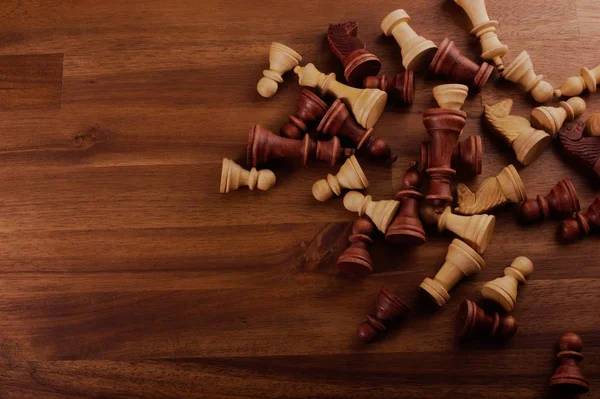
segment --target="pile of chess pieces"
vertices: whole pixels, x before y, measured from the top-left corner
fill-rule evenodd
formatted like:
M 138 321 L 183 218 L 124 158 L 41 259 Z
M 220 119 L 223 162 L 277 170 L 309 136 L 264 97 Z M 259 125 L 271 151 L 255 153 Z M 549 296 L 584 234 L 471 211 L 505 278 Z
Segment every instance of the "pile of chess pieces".
M 554 140 L 566 156 L 574 159 L 600 177 L 600 113 L 592 115 L 587 121 L 576 120 L 586 109 L 586 102 L 578 96 L 585 90 L 595 93 L 600 75 L 600 65 L 592 69 L 582 68 L 578 76 L 570 77 L 557 89 L 534 72 L 532 61 L 526 50 L 505 66 L 503 58 L 509 49 L 497 36 L 498 22 L 489 19 L 483 0 L 454 0 L 469 16 L 473 26 L 470 33 L 480 40 L 482 62 L 478 63 L 463 56 L 453 41 L 447 38 L 438 46 L 415 32 L 409 24 L 411 17 L 401 8 L 388 14 L 381 23 L 383 33 L 394 38 L 401 49 L 404 70 L 393 77 L 378 75 L 382 64 L 359 37 L 356 22 L 329 25 L 326 38 L 333 53 L 343 65 L 345 83 L 340 82 L 334 73 L 323 74 L 312 62 L 300 67 L 301 55 L 281 43 L 272 43 L 269 54 L 269 68 L 257 84 L 257 90 L 265 98 L 275 95 L 285 73 L 294 70 L 302 87 L 295 112 L 276 134 L 257 124 L 250 129 L 247 148 L 248 171 L 229 159 L 223 159 L 220 192 L 227 193 L 247 185 L 249 189 L 270 190 L 276 183 L 275 173 L 267 169 L 257 170 L 258 166 L 277 158 L 301 158 L 303 163 L 313 160 L 327 162 L 331 167 L 343 161 L 338 172 L 314 183 L 311 191 L 316 200 L 324 202 L 344 193 L 343 206 L 360 217 L 353 224 L 348 247 L 336 261 L 340 274 L 347 276 L 366 276 L 374 270 L 369 250 L 376 229 L 384 234 L 386 240 L 402 247 L 418 246 L 427 242 L 423 223 L 435 225 L 440 232 L 448 230 L 457 236 L 449 246 L 445 261 L 436 275 L 423 281 L 419 287 L 439 307 L 451 300 L 450 291 L 461 279 L 479 272 L 486 263 L 482 256 L 492 239 L 495 223 L 494 209 L 509 203 L 518 204 L 517 219 L 524 224 L 541 222 L 546 219 L 560 220 L 558 239 L 570 242 L 600 230 L 600 197 L 596 198 L 586 212 L 581 212 L 579 199 L 571 181 L 563 178 L 546 195 L 528 199 L 523 181 L 514 165 L 507 165 L 494 176 L 488 177 L 475 192 L 460 182 L 456 187 L 456 207 L 450 183 L 459 175 L 477 175 L 482 173 L 483 146 L 481 136 L 460 137 L 468 116 L 461 108 L 470 91 L 482 90 L 496 68 L 500 77 L 515 84 L 540 104 L 563 97 L 557 106 L 541 105 L 532 110 L 529 119 L 512 114 L 512 99 L 484 105 L 484 118 L 490 130 L 512 148 L 518 162 L 525 166 L 532 164 Z M 370 185 L 358 159 L 392 164 L 398 159 L 385 140 L 375 134 L 374 128 L 389 99 L 406 106 L 413 103 L 416 72 L 428 69 L 434 74 L 446 77 L 452 83 L 436 86 L 432 93 L 438 107 L 424 110 L 423 122 L 430 139 L 420 144 L 420 160 L 411 162 L 402 179 L 402 186 L 393 199 L 375 200 L 359 192 Z M 458 313 L 456 335 L 462 339 L 475 337 L 498 340 L 508 340 L 517 333 L 517 321 L 511 313 L 515 309 L 519 284 L 524 284 L 534 270 L 532 260 L 519 255 L 504 271 L 502 276 L 486 283 L 481 290 L 481 302 L 464 300 Z M 589 391 L 589 384 L 577 364 L 581 360 L 582 338 L 573 333 L 565 333 L 558 341 L 559 366 L 549 382 L 552 388 L 576 393 Z M 356 331 L 361 342 L 373 342 L 404 318 L 410 310 L 397 294 L 384 287 L 377 294 L 374 309 Z

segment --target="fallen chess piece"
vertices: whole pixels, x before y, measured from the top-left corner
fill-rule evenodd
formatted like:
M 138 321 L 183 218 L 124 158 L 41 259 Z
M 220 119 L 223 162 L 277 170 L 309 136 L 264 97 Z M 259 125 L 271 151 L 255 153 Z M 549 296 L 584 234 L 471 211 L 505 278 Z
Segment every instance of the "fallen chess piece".
M 558 141 L 561 147 L 562 151 L 582 165 L 594 172 L 596 176 L 600 177 L 600 147 L 600 137 L 590 137 L 584 136 L 586 125 L 586 121 L 581 120 L 568 124 L 558 132 Z
M 329 107 L 324 101 L 311 91 L 303 87 L 300 94 L 295 115 L 289 115 L 289 122 L 285 123 L 280 129 L 280 136 L 293 139 L 300 139 L 307 133 L 310 123 L 312 123 L 320 121 L 327 111 Z
M 549 387 L 554 390 L 560 389 L 562 393 L 577 394 L 587 393 L 589 390 L 589 382 L 584 376 L 579 366 L 579 362 L 583 360 L 583 356 L 581 353 L 583 347 L 583 343 L 581 337 L 574 333 L 569 332 L 562 335 L 558 342 L 558 349 L 557 358 L 561 362 L 550 379 L 549 383 Z
M 330 199 L 335 195 L 340 196 L 343 189 L 359 190 L 367 188 L 369 183 L 355 156 L 351 155 L 344 163 L 341 167 L 337 175 L 328 174 L 326 178 L 319 180 L 312 185 L 312 195 L 319 201 L 324 202 Z
M 565 101 L 561 101 L 558 107 L 544 106 L 533 109 L 530 116 L 532 125 L 534 128 L 541 129 L 549 133 L 553 136 L 557 133 L 566 121 L 572 121 L 577 117 L 583 114 L 586 109 L 586 103 L 581 97 L 573 97 Z
M 586 131 L 588 135 L 588 136 L 595 137 L 600 137 L 600 112 L 596 112 L 589 117 L 586 122 Z
M 357 327 L 357 336 L 360 341 L 364 343 L 369 343 L 379 338 L 381 334 L 385 332 L 388 328 L 406 316 L 410 310 L 408 306 L 395 294 L 385 287 L 382 287 L 378 293 L 372 314 L 367 314 L 367 320 Z
M 562 241 L 567 242 L 573 241 L 596 232 L 600 231 L 600 197 L 596 197 L 585 213 L 579 212 L 576 213 L 575 218 L 569 219 L 562 220 L 559 230 L 559 237 Z
M 352 233 L 349 237 L 350 246 L 340 255 L 336 263 L 339 271 L 343 275 L 352 277 L 369 275 L 373 270 L 372 260 L 367 248 L 374 242 L 371 236 L 375 230 L 375 226 L 368 216 L 360 216 L 353 224 L 352 229 Z
M 517 323 L 515 318 L 511 315 L 501 315 L 497 312 L 486 312 L 474 302 L 467 299 L 460 306 L 457 319 L 457 335 L 459 338 L 478 337 L 483 337 L 498 338 L 504 340 L 508 339 L 515 335 L 517 328 Z
M 451 168 L 457 171 L 459 170 L 464 173 L 470 176 L 478 175 L 482 173 L 483 145 L 482 139 L 480 135 L 472 135 L 458 142 L 452 153 L 451 162 Z M 430 141 L 425 141 L 421 143 L 421 157 L 420 168 L 423 173 L 429 166 L 431 161 L 430 150 Z
M 562 96 L 571 97 L 580 95 L 586 89 L 590 92 L 596 92 L 598 82 L 600 79 L 600 64 L 591 70 L 585 67 L 581 68 L 579 76 L 574 76 L 567 78 L 560 88 L 555 90 L 554 97 L 560 97 Z
M 369 195 L 365 196 L 361 193 L 356 191 L 350 191 L 344 196 L 343 203 L 344 207 L 348 210 L 359 214 L 359 216 L 368 215 L 381 233 L 386 233 L 387 229 L 397 212 L 400 205 L 398 201 L 392 200 L 372 201 L 372 197 Z
M 283 82 L 282 75 L 297 66 L 302 59 L 301 55 L 292 49 L 280 43 L 274 42 L 271 45 L 269 55 L 269 70 L 263 70 L 263 78 L 260 79 L 257 85 L 257 90 L 261 96 L 268 98 L 273 96 L 278 91 L 278 84 Z
M 501 76 L 505 79 L 517 84 L 526 93 L 530 93 L 534 100 L 539 103 L 543 103 L 553 98 L 554 96 L 554 89 L 551 84 L 543 80 L 543 75 L 536 75 L 533 69 L 533 64 L 527 51 L 523 51 L 506 67 Z
M 574 213 L 580 211 L 580 203 L 576 192 L 572 182 L 568 179 L 561 179 L 551 190 L 549 194 L 544 197 L 538 195 L 536 199 L 527 199 L 521 203 L 518 215 L 519 220 L 523 223 L 532 223 L 544 220 L 549 217 L 556 219 L 563 219 L 568 217 L 572 217 Z
M 519 283 L 524 284 L 528 276 L 533 272 L 534 268 L 533 264 L 529 258 L 523 256 L 519 256 L 513 260 L 510 266 L 504 269 L 504 276 L 488 282 L 482 287 L 481 292 L 483 297 L 496 303 L 500 306 L 507 312 L 512 312 L 515 307 L 517 296 L 517 291 Z
M 367 76 L 363 82 L 363 87 L 379 89 L 386 92 L 390 98 L 392 98 L 397 103 L 405 105 L 409 105 L 413 103 L 414 97 L 415 82 L 414 81 L 414 71 L 408 69 L 407 71 L 401 72 L 391 78 L 385 75 L 373 76 Z
M 223 157 L 222 167 L 222 171 L 220 183 L 220 193 L 228 193 L 244 186 L 248 186 L 249 190 L 254 190 L 254 188 L 265 191 L 273 187 L 277 179 L 271 170 L 265 169 L 258 171 L 254 167 L 249 171 L 243 169 L 240 165 L 229 159 Z

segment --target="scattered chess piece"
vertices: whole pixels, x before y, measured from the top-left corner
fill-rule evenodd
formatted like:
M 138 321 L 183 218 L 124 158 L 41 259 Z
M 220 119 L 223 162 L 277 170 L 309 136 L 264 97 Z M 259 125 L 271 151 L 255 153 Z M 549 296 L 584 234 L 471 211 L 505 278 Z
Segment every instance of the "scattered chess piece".
M 570 217 L 576 212 L 580 211 L 580 203 L 576 192 L 570 179 L 563 179 L 556 184 L 551 190 L 549 194 L 544 197 L 538 195 L 536 200 L 530 199 L 524 201 L 520 205 L 519 216 L 520 221 L 524 223 L 531 223 L 543 220 L 548 217 L 558 218 L 556 219 Z
M 257 85 L 257 90 L 261 96 L 268 98 L 273 96 L 278 91 L 278 84 L 283 82 L 282 76 L 285 72 L 289 71 L 298 65 L 302 58 L 301 55 L 292 49 L 280 43 L 274 42 L 271 45 L 269 55 L 269 70 L 263 70 L 263 78 L 260 79 Z
M 586 131 L 588 136 L 595 137 L 600 137 L 600 112 L 596 112 L 589 117 L 586 122 Z
M 498 312 L 486 312 L 474 302 L 465 298 L 459 309 L 457 321 L 457 335 L 459 338 L 476 337 L 486 337 L 497 338 L 505 340 L 514 336 L 517 330 L 517 323 L 515 318 L 511 315 L 506 315 L 500 316 Z
M 445 38 L 436 53 L 429 67 L 430 71 L 438 75 L 448 76 L 453 80 L 468 85 L 473 89 L 477 91 L 482 89 L 488 80 L 494 68 L 486 62 L 479 65 L 461 54 L 454 42 L 447 38 Z
M 372 201 L 372 197 L 369 195 L 365 196 L 361 193 L 356 191 L 350 191 L 344 196 L 343 203 L 345 208 L 352 212 L 356 212 L 360 216 L 366 215 L 370 217 L 373 222 L 381 232 L 386 233 L 387 229 L 397 212 L 400 205 L 398 201 L 392 200 Z
M 503 78 L 519 85 L 522 90 L 527 93 L 531 93 L 532 97 L 539 103 L 543 103 L 554 97 L 554 90 L 551 84 L 543 80 L 543 75 L 536 75 L 533 69 L 533 64 L 527 51 L 524 51 L 508 65 L 502 74 Z
M 398 103 L 406 105 L 412 104 L 414 99 L 414 91 L 415 87 L 414 76 L 414 71 L 408 70 L 397 74 L 392 79 L 385 75 L 375 76 L 369 76 L 364 79 L 363 84 L 364 88 L 375 88 L 384 91 L 393 99 Z
M 367 315 L 367 320 L 357 327 L 357 336 L 360 341 L 364 343 L 369 343 L 375 340 L 391 326 L 401 319 L 405 317 L 410 310 L 408 306 L 397 296 L 386 287 L 382 287 L 377 296 L 374 308 L 373 313 Z
M 311 63 L 303 67 L 298 66 L 294 68 L 294 72 L 299 76 L 299 85 L 318 88 L 323 95 L 330 95 L 344 100 L 350 107 L 358 123 L 367 129 L 373 127 L 381 115 L 385 107 L 387 99 L 387 94 L 381 90 L 375 89 L 358 89 L 343 84 L 336 81 L 334 72 L 326 75 L 321 72 Z
M 586 121 L 577 121 L 564 126 L 558 133 L 558 140 L 562 149 L 567 155 L 594 172 L 600 178 L 600 137 L 585 137 L 584 132 L 586 125 Z
M 464 216 L 453 214 L 450 206 L 447 206 L 442 213 L 437 213 L 433 207 L 424 208 L 424 211 L 432 214 L 425 217 L 429 220 L 435 219 L 437 223 L 438 231 L 441 232 L 448 230 L 453 232 L 476 251 L 481 254 L 485 251 L 492 237 L 495 225 L 495 216 L 484 214 L 469 216 Z
M 581 68 L 579 76 L 574 76 L 567 78 L 560 88 L 555 90 L 554 96 L 557 97 L 565 96 L 569 97 L 578 96 L 586 89 L 590 92 L 597 92 L 597 84 L 600 79 L 600 64 L 594 68 L 590 70 L 587 68 Z
M 317 122 L 321 119 L 328 109 L 329 107 L 326 103 L 310 90 L 303 88 L 300 93 L 300 94 L 295 115 L 289 115 L 289 121 L 282 126 L 280 130 L 280 136 L 293 139 L 301 139 L 304 134 L 308 131 L 309 123 Z
M 583 343 L 581 337 L 574 333 L 569 332 L 562 335 L 558 342 L 558 350 L 557 357 L 560 362 L 560 364 L 550 379 L 549 386 L 552 389 L 560 389 L 564 392 L 571 394 L 580 394 L 589 392 L 589 382 L 584 376 L 579 366 L 579 362 L 583 360 L 583 356 L 581 353 L 583 347 Z
M 454 149 L 451 160 L 451 168 L 455 170 L 461 169 L 463 171 L 467 174 L 472 176 L 482 174 L 483 145 L 481 135 L 474 135 L 466 138 L 458 143 Z M 431 161 L 430 154 L 430 142 L 425 141 L 421 143 L 421 161 L 420 166 L 422 172 L 428 168 Z
M 254 167 L 249 171 L 243 169 L 240 165 L 229 159 L 223 158 L 221 179 L 220 182 L 220 193 L 228 193 L 244 186 L 248 186 L 250 190 L 254 190 L 254 188 L 265 191 L 273 187 L 276 181 L 276 177 L 272 171 L 265 169 L 258 171 Z
M 471 192 L 464 184 L 457 184 L 458 207 L 454 210 L 458 213 L 465 215 L 471 215 L 485 213 L 499 206 L 509 202 L 519 203 L 527 199 L 524 185 L 517 171 L 513 165 L 507 165 L 497 176 L 487 178 L 475 193 Z
M 317 128 L 317 132 L 323 135 L 327 135 L 337 137 L 347 137 L 356 147 L 357 151 L 367 153 L 372 156 L 379 159 L 385 160 L 386 163 L 391 164 L 397 160 L 397 155 L 391 152 L 389 145 L 381 138 L 373 135 L 373 128 L 365 129 L 360 126 L 351 115 L 346 106 L 340 99 L 336 99 L 324 116 Z
M 438 306 L 443 306 L 450 300 L 450 296 L 448 292 L 463 278 L 479 272 L 485 265 L 484 259 L 474 250 L 469 245 L 458 239 L 454 239 L 448 249 L 445 262 L 434 278 L 425 278 L 419 287 L 426 291 Z
M 381 68 L 381 61 L 373 54 L 367 51 L 365 43 L 356 37 L 357 31 L 357 26 L 355 20 L 340 24 L 330 24 L 327 33 L 327 39 L 331 50 L 342 63 L 344 67 L 344 75 L 348 83 L 353 86 L 357 86 L 368 76 L 377 75 Z
M 502 307 L 507 312 L 513 312 L 517 297 L 517 290 L 519 283 L 524 284 L 528 276 L 533 272 L 534 268 L 533 264 L 529 258 L 523 256 L 519 256 L 513 260 L 510 267 L 504 268 L 504 276 L 488 282 L 482 287 L 481 292 L 483 297 L 496 303 Z
M 393 35 L 401 50 L 402 58 L 402 62 L 406 70 L 417 70 L 424 69 L 432 59 L 438 47 L 433 42 L 422 37 L 416 34 L 409 24 L 411 17 L 402 9 L 397 9 L 386 16 L 381 24 L 381 29 L 386 36 Z
M 360 216 L 354 223 L 352 227 L 352 233 L 349 237 L 350 246 L 340 255 L 337 261 L 337 266 L 341 274 L 352 277 L 365 276 L 369 274 L 373 271 L 373 266 L 370 254 L 367 249 L 373 242 L 371 236 L 375 230 L 375 226 L 367 216 Z
M 482 48 L 481 58 L 493 62 L 499 71 L 503 71 L 504 67 L 502 57 L 506 55 L 509 47 L 501 43 L 497 36 L 496 31 L 498 25 L 498 21 L 491 21 L 488 16 L 484 0 L 454 0 L 467 14 L 473 25 L 473 28 L 469 34 L 478 38 Z
M 596 197 L 593 203 L 589 207 L 585 213 L 579 212 L 576 213 L 575 218 L 569 219 L 562 220 L 559 230 L 559 238 L 563 241 L 568 242 L 573 241 L 587 235 L 600 231 L 600 197 Z
M 543 152 L 551 141 L 551 136 L 541 130 L 534 129 L 526 118 L 514 115 L 510 115 L 513 103 L 512 99 L 505 99 L 495 104 L 484 106 L 485 110 L 484 114 L 487 121 L 493 132 L 511 146 L 515 153 L 518 161 L 524 165 L 528 165 L 534 162 Z
M 249 131 L 249 136 L 247 148 L 247 164 L 255 167 L 272 159 L 279 158 L 302 158 L 304 165 L 311 159 L 327 162 L 333 167 L 339 160 L 344 159 L 354 154 L 354 150 L 350 149 L 342 148 L 339 139 L 336 137 L 328 141 L 317 141 L 313 140 L 306 134 L 302 140 L 297 140 L 281 137 L 258 125 L 254 125 Z
M 460 110 L 464 104 L 464 102 L 468 95 L 468 87 L 461 84 L 444 84 L 434 87 L 433 91 L 433 95 L 440 108 L 445 109 Z
M 538 107 L 532 110 L 530 118 L 531 118 L 531 124 L 534 128 L 541 129 L 549 133 L 553 136 L 557 133 L 566 121 L 572 121 L 586 110 L 586 104 L 584 100 L 579 97 L 572 97 L 566 101 L 562 101 L 559 103 L 559 107 L 545 106 Z
M 337 196 L 341 195 L 342 189 L 354 189 L 359 190 L 367 188 L 369 183 L 355 156 L 351 155 L 344 163 L 341 167 L 337 175 L 334 176 L 330 174 L 327 175 L 326 179 L 319 180 L 313 184 L 312 189 L 313 196 L 319 201 L 324 202 L 332 198 L 334 194 Z
M 424 244 L 426 241 L 426 236 L 419 215 L 419 202 L 425 197 L 418 190 L 421 180 L 421 175 L 417 162 L 410 162 L 409 168 L 404 174 L 402 180 L 402 189 L 396 193 L 395 199 L 401 204 L 396 216 L 387 230 L 385 238 L 389 241 L 401 244 L 404 246 L 415 246 Z

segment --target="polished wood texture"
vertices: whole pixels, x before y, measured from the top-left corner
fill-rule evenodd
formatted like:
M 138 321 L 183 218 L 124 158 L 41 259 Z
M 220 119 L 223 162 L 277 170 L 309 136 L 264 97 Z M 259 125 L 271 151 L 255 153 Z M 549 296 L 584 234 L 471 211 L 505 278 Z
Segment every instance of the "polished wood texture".
M 516 204 L 495 209 L 496 225 L 493 238 L 484 255 L 487 267 L 453 287 L 451 302 L 433 312 L 419 295 L 419 283 L 439 269 L 454 234 L 427 229 L 427 244 L 407 250 L 386 242 L 379 232 L 369 248 L 375 271 L 365 279 L 339 277 L 336 261 L 347 245 L 356 216 L 343 208 L 341 197 L 319 204 L 310 193 L 314 182 L 339 169 L 322 162 L 274 161 L 263 166 L 275 173 L 278 182 L 268 191 L 241 189 L 227 194 L 218 193 L 223 157 L 244 167 L 248 128 L 257 123 L 276 133 L 294 112 L 301 90 L 292 71 L 285 74 L 277 93 L 268 100 L 257 94 L 256 83 L 269 66 L 268 51 L 273 40 L 288 45 L 321 70 L 343 76 L 343 67 L 325 42 L 328 23 L 357 20 L 360 37 L 382 62 L 382 73 L 390 77 L 402 71 L 401 52 L 394 39 L 382 35 L 380 22 L 390 11 L 405 6 L 415 31 L 438 44 L 449 36 L 468 58 L 480 64 L 481 43 L 469 35 L 470 20 L 453 0 L 304 1 L 90 0 L 65 1 L 7 0 L 0 2 L 1 211 L 0 216 L 0 395 L 1 399 L 129 398 L 233 398 L 547 399 L 549 380 L 556 368 L 556 341 L 567 330 L 579 334 L 584 341 L 582 370 L 592 389 L 583 399 L 593 399 L 600 388 L 600 319 L 598 315 L 600 236 L 593 235 L 570 245 L 557 245 L 557 220 L 523 228 L 515 219 Z M 538 72 L 556 88 L 582 67 L 598 65 L 600 2 L 592 0 L 487 0 L 489 17 L 499 21 L 498 36 L 510 48 L 505 63 L 527 48 Z M 481 285 L 497 277 L 519 253 L 531 258 L 537 270 L 520 290 L 515 313 L 520 329 L 506 344 L 455 342 L 455 318 L 465 298 L 479 302 Z M 412 107 L 388 106 L 374 128 L 400 158 L 390 168 L 358 158 L 370 183 L 368 193 L 378 200 L 394 198 L 409 162 L 419 158 L 421 142 L 427 139 L 421 113 L 433 105 L 432 89 L 447 79 L 415 73 L 415 98 Z M 460 140 L 481 134 L 484 151 L 481 176 L 469 177 L 459 171 L 455 179 L 476 191 L 483 181 L 517 159 L 511 149 L 482 126 L 483 105 L 513 98 L 513 115 L 527 116 L 536 104 L 494 73 L 480 93 L 471 93 L 462 109 L 469 115 Z M 600 192 L 593 176 L 564 158 L 553 142 L 534 164 L 518 170 L 530 196 L 547 193 L 554 183 L 566 177 L 574 183 L 584 212 Z M 375 343 L 361 346 L 355 334 L 358 325 L 371 310 L 380 287 L 386 286 L 412 308 L 404 321 Z M 580 120 L 600 110 L 600 94 L 581 93 L 589 108 Z

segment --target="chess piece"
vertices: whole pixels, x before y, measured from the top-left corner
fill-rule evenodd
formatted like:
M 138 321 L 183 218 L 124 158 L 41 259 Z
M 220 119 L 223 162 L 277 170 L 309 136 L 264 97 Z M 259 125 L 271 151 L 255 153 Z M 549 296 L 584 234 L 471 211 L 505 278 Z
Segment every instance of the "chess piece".
M 269 55 L 269 70 L 263 70 L 263 78 L 260 79 L 257 85 L 257 90 L 261 96 L 268 98 L 273 96 L 278 91 L 278 83 L 282 83 L 283 81 L 282 75 L 293 68 L 298 65 L 302 58 L 301 55 L 292 49 L 280 43 L 274 42 L 271 45 Z
M 562 101 L 559 103 L 559 107 L 545 106 L 538 107 L 532 110 L 530 118 L 531 118 L 531 124 L 534 128 L 541 129 L 549 133 L 553 136 L 558 132 L 563 125 L 565 121 L 572 121 L 586 110 L 586 104 L 584 100 L 579 97 L 572 97 L 566 101 Z
M 576 213 L 575 218 L 571 219 L 566 219 L 562 221 L 559 230 L 559 238 L 563 241 L 567 242 L 582 238 L 587 235 L 600 231 L 600 197 L 596 197 L 585 213 L 579 212 Z
M 400 208 L 391 224 L 388 228 L 385 237 L 387 241 L 398 243 L 404 246 L 416 246 L 426 243 L 426 235 L 419 217 L 419 202 L 425 197 L 418 190 L 421 180 L 421 175 L 417 162 L 410 162 L 409 168 L 404 174 L 402 180 L 402 189 L 396 193 L 395 199 L 401 203 Z
M 600 79 L 600 64 L 594 68 L 590 70 L 587 68 L 581 68 L 579 76 L 574 76 L 567 78 L 560 88 L 555 90 L 554 96 L 557 97 L 565 96 L 569 97 L 578 96 L 586 89 L 590 92 L 597 92 L 597 84 Z
M 319 201 L 324 202 L 332 198 L 334 194 L 337 196 L 341 195 L 342 189 L 354 189 L 359 190 L 367 188 L 369 183 L 355 156 L 351 155 L 344 163 L 341 167 L 337 175 L 334 176 L 330 174 L 327 175 L 326 179 L 319 180 L 313 184 L 312 189 L 313 196 Z
M 223 158 L 221 179 L 220 182 L 220 193 L 228 193 L 231 191 L 237 190 L 239 187 L 248 186 L 250 190 L 254 190 L 255 187 L 261 190 L 266 191 L 273 187 L 276 181 L 276 177 L 272 171 L 265 169 L 258 171 L 254 167 L 249 171 L 243 169 L 240 165 L 229 159 Z
M 535 161 L 543 152 L 551 141 L 551 136 L 541 130 L 534 129 L 526 118 L 518 116 L 510 115 L 513 103 L 512 99 L 505 99 L 495 104 L 484 106 L 484 114 L 487 122 L 493 132 L 511 146 L 515 153 L 518 161 L 524 165 L 528 165 Z
M 596 112 L 589 117 L 586 122 L 586 131 L 588 136 L 595 137 L 599 137 L 600 135 L 600 112 Z
M 299 85 L 318 88 L 323 95 L 330 95 L 344 100 L 346 104 L 350 107 L 358 123 L 367 129 L 373 127 L 381 115 L 385 107 L 387 99 L 387 94 L 381 90 L 375 89 L 358 89 L 340 83 L 335 80 L 336 77 L 334 73 L 326 75 L 317 70 L 313 64 L 310 63 L 303 67 L 297 66 L 293 71 L 299 76 Z
M 517 330 L 517 323 L 515 318 L 511 315 L 506 315 L 500 316 L 498 312 L 486 312 L 474 302 L 465 298 L 459 309 L 457 321 L 457 335 L 459 338 L 476 337 L 486 337 L 497 338 L 505 340 L 514 336 Z
M 465 215 L 471 215 L 484 213 L 508 202 L 519 203 L 527 199 L 524 185 L 517 171 L 513 165 L 507 165 L 497 176 L 487 178 L 475 193 L 471 192 L 464 184 L 457 184 L 458 207 L 454 210 L 458 213 Z
M 509 47 L 501 43 L 497 36 L 496 31 L 498 25 L 498 21 L 491 21 L 488 16 L 484 0 L 454 0 L 467 14 L 473 25 L 473 28 L 469 34 L 478 38 L 482 48 L 481 58 L 485 60 L 492 61 L 499 71 L 504 71 L 504 66 L 501 57 L 506 56 Z
M 569 332 L 562 335 L 558 342 L 558 350 L 557 357 L 560 362 L 560 364 L 550 379 L 549 386 L 552 389 L 561 389 L 563 392 L 571 394 L 580 394 L 589 392 L 589 382 L 584 376 L 579 366 L 579 362 L 583 360 L 583 356 L 581 353 L 583 347 L 583 343 L 581 337 L 574 333 Z
M 308 125 L 313 122 L 318 122 L 323 116 L 329 107 L 326 103 L 310 90 L 303 88 L 300 93 L 300 94 L 295 115 L 289 115 L 289 121 L 282 126 L 280 130 L 280 135 L 283 137 L 295 139 L 301 139 L 304 134 L 308 131 Z
M 576 212 L 580 211 L 580 203 L 576 192 L 570 179 L 563 179 L 556 184 L 551 190 L 549 194 L 544 197 L 538 195 L 536 200 L 528 199 L 521 203 L 519 213 L 519 219 L 524 223 L 531 223 L 543 220 L 548 217 L 559 218 L 571 217 Z
M 402 62 L 406 70 L 419 70 L 425 68 L 432 59 L 437 49 L 436 45 L 431 41 L 417 35 L 413 29 L 409 25 L 411 18 L 403 9 L 397 9 L 386 16 L 381 24 L 381 29 L 386 36 L 393 35 L 401 50 L 402 58 Z
M 426 220 L 431 220 L 435 219 L 439 233 L 447 230 L 451 231 L 472 247 L 476 251 L 481 254 L 485 251 L 492 237 L 495 225 L 495 216 L 484 214 L 469 216 L 464 216 L 453 214 L 450 206 L 447 206 L 442 213 L 437 213 L 434 208 L 430 207 L 424 208 L 424 212 L 431 213 L 425 216 Z
M 566 154 L 594 172 L 596 176 L 600 177 L 600 146 L 600 137 L 586 137 L 583 135 L 586 125 L 586 121 L 578 121 L 565 125 L 558 133 L 558 140 L 562 149 Z
M 365 196 L 361 193 L 356 191 L 350 191 L 344 196 L 343 203 L 345 208 L 352 212 L 357 212 L 359 216 L 368 215 L 381 233 L 386 233 L 388 227 L 397 212 L 400 205 L 398 201 L 392 200 L 372 201 L 372 197 L 369 195 Z
M 440 108 L 447 109 L 459 110 L 461 109 L 468 94 L 468 87 L 461 84 L 445 84 L 434 87 L 433 91 L 433 95 Z
M 382 287 L 377 296 L 374 308 L 373 313 L 367 315 L 367 320 L 357 327 L 357 336 L 360 341 L 364 343 L 369 343 L 375 340 L 391 326 L 401 319 L 405 317 L 410 310 L 408 306 L 397 296 L 386 287 Z
M 373 234 L 375 227 L 371 220 L 366 216 L 360 216 L 354 223 L 352 227 L 352 233 L 349 237 L 350 246 L 340 255 L 337 261 L 337 266 L 341 274 L 352 277 L 365 276 L 371 273 L 373 269 L 371 257 L 367 249 L 367 247 L 373 243 L 371 236 Z
M 333 167 L 340 159 L 344 159 L 354 154 L 354 149 L 342 148 L 339 139 L 336 137 L 328 141 L 316 141 L 312 139 L 306 134 L 302 140 L 297 140 L 285 138 L 276 135 L 270 131 L 258 125 L 254 125 L 250 130 L 247 148 L 247 163 L 255 167 L 272 159 L 279 158 L 302 158 L 304 165 L 311 159 L 328 162 Z
M 438 75 L 447 76 L 453 80 L 468 85 L 473 89 L 477 91 L 482 89 L 488 80 L 494 68 L 486 62 L 479 65 L 462 55 L 454 42 L 446 37 L 439 47 L 429 67 L 430 71 Z
M 373 54 L 367 51 L 365 43 L 356 37 L 357 31 L 357 26 L 355 20 L 341 24 L 330 24 L 327 33 L 327 39 L 331 50 L 342 63 L 344 67 L 344 75 L 348 83 L 353 86 L 357 86 L 361 84 L 365 77 L 370 76 L 377 75 L 381 68 L 381 61 Z
M 323 135 L 327 135 L 337 137 L 346 137 L 355 145 L 357 150 L 368 154 L 376 158 L 383 159 L 386 163 L 391 164 L 397 160 L 397 155 L 391 152 L 389 145 L 381 138 L 373 135 L 373 128 L 365 129 L 358 124 L 351 115 L 346 106 L 340 99 L 336 99 L 324 116 L 317 128 L 317 132 Z
M 517 290 L 519 283 L 524 284 L 528 276 L 533 272 L 534 268 L 533 264 L 529 258 L 523 256 L 519 256 L 513 260 L 510 267 L 504 268 L 504 276 L 488 282 L 482 287 L 481 292 L 483 297 L 496 303 L 502 307 L 507 312 L 513 312 L 517 297 Z
M 522 90 L 527 93 L 531 93 L 532 97 L 539 103 L 543 103 L 554 97 L 554 90 L 551 84 L 543 80 L 543 75 L 536 75 L 533 69 L 533 64 L 527 51 L 523 51 L 509 64 L 501 75 L 503 78 L 519 85 Z
M 398 103 L 406 105 L 412 104 L 414 99 L 414 91 L 415 87 L 414 78 L 414 71 L 410 70 L 398 73 L 395 77 L 389 78 L 385 75 L 375 76 L 369 76 L 364 79 L 363 84 L 364 88 L 375 88 L 384 91 L 393 99 Z
M 433 279 L 426 277 L 419 287 L 426 291 L 438 306 L 444 306 L 450 299 L 449 291 L 463 278 L 479 272 L 485 265 L 484 259 L 474 250 L 469 245 L 458 239 L 454 239 L 448 249 L 445 262 Z
M 455 170 L 459 169 L 469 175 L 478 175 L 482 173 L 483 143 L 480 135 L 472 135 L 458 142 L 453 151 L 451 161 L 451 168 Z M 421 143 L 421 161 L 420 166 L 422 172 L 428 168 L 431 161 L 430 154 L 430 142 L 426 141 Z

